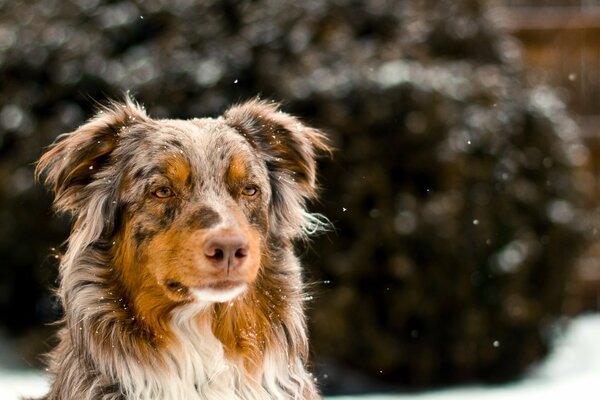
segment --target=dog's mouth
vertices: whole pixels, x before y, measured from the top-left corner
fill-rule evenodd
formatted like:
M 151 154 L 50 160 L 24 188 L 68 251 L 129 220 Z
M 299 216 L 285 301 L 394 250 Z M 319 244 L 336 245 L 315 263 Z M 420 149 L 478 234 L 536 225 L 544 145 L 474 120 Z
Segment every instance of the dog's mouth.
M 246 282 L 239 280 L 222 280 L 218 281 L 214 281 L 194 289 L 214 290 L 218 291 L 235 289 L 235 288 L 246 285 Z
M 186 296 L 190 294 L 199 301 L 208 302 L 222 302 L 229 301 L 241 294 L 248 288 L 248 283 L 242 280 L 232 279 L 220 280 L 212 281 L 202 285 L 189 287 L 181 282 L 174 280 L 169 280 L 165 281 L 165 287 L 171 292 L 180 296 Z
M 230 301 L 232 300 L 244 292 L 248 288 L 248 284 L 244 281 L 240 280 L 221 280 L 217 281 L 214 281 L 198 287 L 190 288 L 193 295 L 198 301 L 203 302 L 218 303 Z
M 182 294 L 186 294 L 188 292 L 188 288 L 182 283 L 178 281 L 174 280 L 166 280 L 164 284 L 166 288 L 170 291 L 174 293 Z

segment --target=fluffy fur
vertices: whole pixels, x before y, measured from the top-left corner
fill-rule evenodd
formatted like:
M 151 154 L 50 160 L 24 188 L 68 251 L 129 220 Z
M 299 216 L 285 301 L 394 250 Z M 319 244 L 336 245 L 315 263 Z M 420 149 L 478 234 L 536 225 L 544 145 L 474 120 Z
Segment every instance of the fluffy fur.
M 65 311 L 57 347 L 48 355 L 52 384 L 46 400 L 255 399 L 320 399 L 319 393 L 307 368 L 308 348 L 303 309 L 304 296 L 300 266 L 293 250 L 293 242 L 320 228 L 322 219 L 306 211 L 305 201 L 315 197 L 315 155 L 328 149 L 324 135 L 281 111 L 274 104 L 256 100 L 232 107 L 219 119 L 157 120 L 150 118 L 140 106 L 128 99 L 124 104 L 112 104 L 72 133 L 61 135 L 41 158 L 36 171 L 54 193 L 56 210 L 74 215 L 74 224 L 60 267 L 60 285 L 57 291 Z

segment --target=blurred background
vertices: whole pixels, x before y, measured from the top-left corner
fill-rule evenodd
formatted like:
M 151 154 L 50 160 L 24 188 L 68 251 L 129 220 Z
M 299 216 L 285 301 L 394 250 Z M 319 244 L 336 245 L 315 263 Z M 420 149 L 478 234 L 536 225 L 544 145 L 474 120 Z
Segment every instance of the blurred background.
M 315 294 L 309 306 L 311 336 L 316 376 L 326 394 L 419 390 L 457 384 L 509 382 L 519 378 L 551 352 L 556 337 L 574 317 L 600 311 L 599 179 L 600 175 L 600 0 L 330 0 L 197 0 L 44 0 L 30 1 L 0 0 L 0 261 L 0 367 L 41 367 L 40 355 L 49 350 L 60 309 L 49 288 L 57 287 L 55 253 L 68 235 L 69 219 L 53 215 L 50 196 L 33 179 L 33 163 L 58 134 L 72 131 L 92 115 L 97 104 L 129 91 L 155 117 L 187 118 L 220 115 L 230 104 L 258 96 L 283 102 L 283 108 L 329 133 L 337 149 L 333 160 L 321 161 L 321 200 L 310 208 L 331 218 L 336 230 L 314 239 L 309 249 L 299 249 Z

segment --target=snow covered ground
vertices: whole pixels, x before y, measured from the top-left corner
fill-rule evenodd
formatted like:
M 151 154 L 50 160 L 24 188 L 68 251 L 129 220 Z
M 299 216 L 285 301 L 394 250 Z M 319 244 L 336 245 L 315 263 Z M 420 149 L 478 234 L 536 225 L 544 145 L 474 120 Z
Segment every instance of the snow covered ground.
M 600 314 L 583 316 L 575 319 L 562 337 L 558 338 L 556 347 L 552 355 L 522 381 L 508 385 L 489 387 L 459 387 L 445 390 L 406 395 L 372 395 L 331 398 L 337 400 L 361 399 L 366 400 L 506 400 L 563 400 L 567 399 L 588 400 L 598 400 L 600 396 Z M 0 400 L 17 400 L 20 395 L 35 396 L 44 394 L 47 384 L 42 373 L 33 371 L 12 370 L 0 367 Z

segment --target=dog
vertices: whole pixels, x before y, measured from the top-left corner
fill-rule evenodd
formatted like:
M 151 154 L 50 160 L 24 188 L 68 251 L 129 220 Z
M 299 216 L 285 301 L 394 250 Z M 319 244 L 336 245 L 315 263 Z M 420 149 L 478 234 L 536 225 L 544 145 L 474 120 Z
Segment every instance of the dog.
M 306 202 L 316 198 L 316 157 L 331 150 L 325 135 L 280 110 L 277 104 L 256 99 L 230 107 L 221 117 L 184 120 L 150 118 L 143 107 L 127 96 L 123 102 L 112 102 L 74 132 L 59 136 L 38 161 L 35 174 L 53 191 L 55 210 L 74 216 L 73 227 L 60 260 L 58 295 L 64 310 L 56 348 L 48 355 L 48 371 L 52 380 L 45 400 L 70 400 L 321 399 L 314 377 L 307 371 L 308 347 L 304 311 L 305 291 L 299 262 L 294 252 L 294 243 L 327 225 L 327 218 L 307 212 Z

